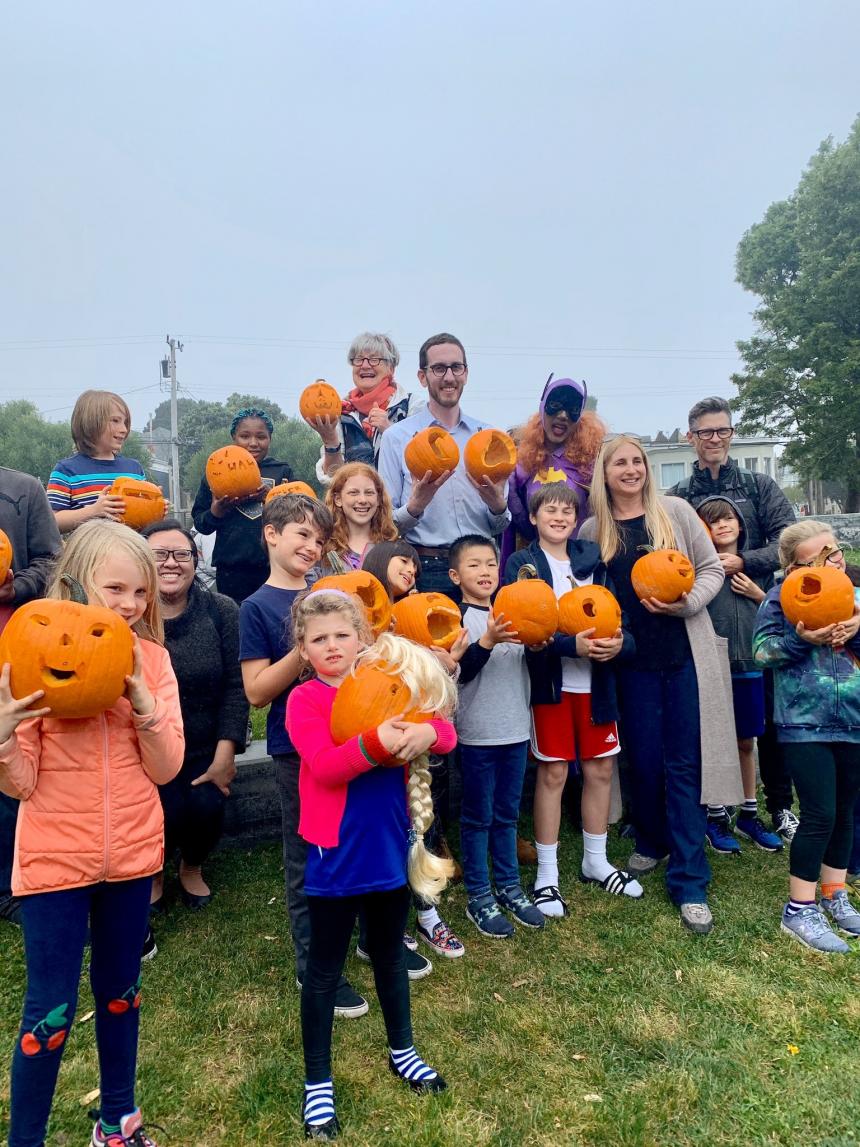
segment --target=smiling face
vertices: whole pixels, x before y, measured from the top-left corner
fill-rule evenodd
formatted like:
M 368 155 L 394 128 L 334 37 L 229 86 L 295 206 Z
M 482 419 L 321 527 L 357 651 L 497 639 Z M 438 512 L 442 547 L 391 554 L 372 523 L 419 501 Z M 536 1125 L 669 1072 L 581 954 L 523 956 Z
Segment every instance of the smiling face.
M 265 422 L 257 417 L 247 417 L 238 423 L 232 437 L 235 444 L 244 448 L 249 452 L 258 464 L 267 456 L 271 442 L 271 436 Z
M 704 467 L 724 465 L 728 459 L 732 439 L 729 437 L 722 439 L 715 435 L 709 439 L 703 439 L 693 432 L 701 430 L 725 430 L 731 428 L 731 419 L 726 413 L 716 412 L 701 415 L 687 434 L 688 441 L 692 444 L 697 455 L 700 466 Z
M 102 430 L 95 444 L 96 450 L 95 457 L 101 459 L 111 459 L 120 453 L 129 433 L 129 427 L 126 420 L 125 412 L 116 404 L 112 404 L 109 419 L 106 425 Z
M 499 583 L 499 558 L 493 546 L 483 546 L 473 545 L 462 550 L 457 561 L 457 566 L 448 571 L 453 583 L 461 587 L 464 602 L 487 606 Z
M 396 555 L 390 559 L 386 574 L 388 588 L 395 601 L 412 592 L 415 586 L 418 572 L 412 559 L 406 556 Z
M 108 556 L 93 572 L 91 589 L 93 594 L 105 606 L 121 616 L 131 627 L 144 616 L 149 600 L 149 592 L 145 572 L 133 558 L 120 552 Z
M 164 530 L 148 536 L 147 541 L 155 556 L 158 579 L 159 592 L 162 599 L 169 602 L 186 600 L 195 575 L 195 567 L 188 540 L 182 532 L 177 530 Z M 186 559 L 178 560 L 176 554 L 184 555 L 187 551 L 191 555 Z
M 716 548 L 720 549 L 732 545 L 737 542 L 740 534 L 740 524 L 737 518 L 732 515 L 717 519 L 708 526 Z
M 530 515 L 530 520 L 537 530 L 539 540 L 548 544 L 557 545 L 566 543 L 572 534 L 576 526 L 576 510 L 575 506 L 564 503 L 550 501 L 541 505 L 535 514 Z
M 352 376 L 355 387 L 363 393 L 373 390 L 386 378 L 393 378 L 394 368 L 390 361 L 374 353 L 368 353 L 367 355 L 359 354 L 352 360 Z M 379 359 L 378 365 L 372 365 L 371 360 Z
M 439 378 L 432 368 L 444 365 L 450 366 L 464 363 L 463 353 L 456 344 L 444 343 L 430 346 L 427 351 L 427 370 L 418 370 L 419 381 L 427 388 L 431 399 L 441 408 L 456 408 L 459 404 L 462 393 L 468 378 L 468 369 L 464 369 L 457 378 L 448 370 Z
M 352 623 L 348 614 L 337 612 L 308 618 L 303 639 L 299 643 L 299 652 L 321 678 L 332 684 L 339 684 L 350 670 L 361 648 L 360 636 Z
M 346 520 L 351 525 L 362 527 L 370 523 L 379 506 L 379 497 L 374 481 L 368 477 L 358 475 L 347 480 L 339 494 L 334 497 L 334 505 L 341 509 Z
M 611 454 L 607 455 L 604 469 L 607 488 L 612 498 L 629 498 L 643 493 L 647 478 L 647 468 L 643 451 L 630 442 L 622 441 Z
M 291 577 L 303 577 L 321 557 L 323 542 L 321 533 L 309 517 L 302 521 L 287 523 L 279 533 L 276 527 L 270 524 L 264 527 L 264 536 L 266 540 L 271 563 L 277 566 Z

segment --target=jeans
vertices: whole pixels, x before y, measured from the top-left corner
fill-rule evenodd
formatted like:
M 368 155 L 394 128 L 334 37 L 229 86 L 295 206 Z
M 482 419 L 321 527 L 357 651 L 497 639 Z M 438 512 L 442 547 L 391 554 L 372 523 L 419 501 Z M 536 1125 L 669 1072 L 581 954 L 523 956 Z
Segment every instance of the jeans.
M 301 1022 L 307 1083 L 319 1083 L 331 1078 L 331 1046 L 335 999 L 357 915 L 360 909 L 365 917 L 367 932 L 367 949 L 373 965 L 375 984 L 390 1047 L 397 1050 L 410 1047 L 413 1043 L 405 946 L 402 941 L 410 900 L 409 888 L 404 885 L 391 891 L 341 897 L 308 897 L 311 926 L 310 947 L 301 1000 Z
M 784 754 L 784 746 L 779 743 L 773 721 L 774 695 L 773 671 L 765 670 L 763 674 L 765 693 L 765 730 L 763 735 L 757 738 L 759 768 L 767 812 L 772 816 L 782 809 L 791 809 L 793 802 L 792 779 Z
M 282 816 L 283 860 L 284 865 L 286 902 L 295 954 L 297 979 L 303 982 L 310 940 L 310 920 L 308 910 L 308 900 L 304 889 L 307 843 L 299 836 L 298 829 L 300 808 L 299 793 L 299 777 L 300 761 L 297 753 L 273 755 L 274 775 L 279 794 Z
M 418 589 L 422 592 L 436 592 L 444 594 L 459 604 L 461 597 L 461 590 L 451 582 L 448 572 L 450 565 L 447 557 L 420 556 L 421 569 L 419 574 Z
M 74 889 L 21 896 L 27 979 L 22 1021 L 12 1060 L 9 1147 L 42 1147 L 63 1051 L 74 1019 L 88 921 L 91 929 L 90 977 L 95 1004 L 95 1030 L 99 1061 L 102 1120 L 113 1125 L 135 1109 L 134 1090 L 139 1022 L 141 951 L 148 926 L 151 877 L 122 882 L 105 883 Z
M 492 857 L 494 882 L 497 888 L 507 888 L 520 882 L 516 848 L 517 823 L 527 757 L 528 741 L 509 745 L 480 746 L 460 744 L 462 776 L 461 851 L 465 885 L 470 898 L 481 898 L 491 893 L 487 851 Z
M 818 882 L 822 863 L 837 870 L 848 867 L 854 838 L 855 806 L 860 788 L 860 745 L 848 743 L 797 742 L 782 745 L 798 796 L 800 807 L 800 822 L 790 848 L 789 869 L 791 875 L 806 881 Z
M 666 877 L 667 892 L 674 903 L 704 902 L 711 873 L 704 851 L 706 828 L 706 809 L 701 803 L 701 756 L 697 676 L 691 659 L 679 667 L 651 672 L 618 667 L 617 676 L 625 743 L 630 764 L 633 813 L 637 851 L 653 859 L 669 855 Z
M 11 897 L 11 877 L 13 862 L 15 835 L 19 802 L 4 794 L 0 793 L 0 902 Z
M 184 862 L 192 867 L 202 865 L 218 843 L 223 827 L 226 797 L 211 781 L 194 787 L 191 782 L 205 773 L 211 761 L 211 753 L 197 760 L 185 761 L 179 774 L 167 784 L 158 788 L 165 819 L 165 855 L 169 857 L 178 846 Z

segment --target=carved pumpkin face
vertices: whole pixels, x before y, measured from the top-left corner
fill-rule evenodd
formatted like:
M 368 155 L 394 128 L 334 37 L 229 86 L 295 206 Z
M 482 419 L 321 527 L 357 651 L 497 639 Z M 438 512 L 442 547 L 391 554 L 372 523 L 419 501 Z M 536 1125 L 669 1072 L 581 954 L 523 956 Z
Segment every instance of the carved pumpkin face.
M 509 622 L 524 645 L 539 645 L 547 641 L 559 629 L 559 615 L 558 602 L 552 589 L 543 579 L 526 577 L 502 588 L 497 595 L 493 607 L 494 616 L 504 615 L 504 619 Z
M 433 713 L 422 713 L 412 707 L 411 691 L 400 677 L 386 671 L 384 664 L 361 665 L 354 673 L 347 676 L 337 690 L 331 713 L 330 729 L 336 744 L 343 744 L 351 738 L 376 727 L 385 720 L 402 713 L 404 720 L 420 724 L 433 718 Z
M 486 429 L 476 432 L 467 442 L 464 453 L 464 464 L 468 474 L 478 482 L 486 475 L 494 483 L 506 480 L 516 467 L 517 459 L 517 450 L 513 439 L 501 430 L 493 429 Z
M 377 636 L 389 628 L 392 615 L 392 607 L 387 591 L 380 581 L 368 571 L 356 570 L 347 573 L 327 576 L 314 583 L 313 590 L 326 589 L 339 589 L 358 598 L 363 608 L 373 634 Z
M 621 609 L 615 597 L 606 587 L 599 585 L 575 587 L 558 600 L 559 619 L 559 629 L 566 634 L 574 635 L 594 627 L 593 639 L 614 637 L 621 624 Z
M 299 410 L 301 415 L 306 421 L 311 422 L 320 417 L 332 419 L 340 418 L 342 411 L 342 401 L 336 390 L 322 379 L 318 379 L 302 391 L 299 400 Z
M 13 551 L 10 540 L 5 532 L 0 529 L 0 586 L 5 581 L 9 571 L 12 567 Z
M 0 663 L 11 663 L 11 687 L 13 696 L 20 698 L 42 688 L 46 695 L 35 703 L 36 707 L 50 706 L 52 716 L 78 718 L 93 716 L 113 706 L 125 690 L 125 678 L 133 669 L 133 643 L 131 630 L 124 620 L 110 609 L 100 606 L 84 605 L 71 601 L 42 599 L 25 604 L 14 612 L 0 637 Z
M 460 612 L 456 604 L 445 595 L 433 592 L 412 594 L 403 598 L 393 606 L 392 611 L 395 632 L 427 647 L 436 646 L 449 650 L 460 633 L 462 623 Z
M 815 630 L 852 618 L 854 604 L 854 588 L 847 574 L 833 566 L 824 565 L 816 568 L 799 568 L 786 575 L 780 591 L 780 602 L 785 616 L 794 627 L 801 621 L 806 629 Z
M 695 570 L 689 558 L 678 550 L 668 549 L 646 553 L 635 562 L 631 571 L 631 580 L 634 591 L 640 600 L 647 599 L 652 597 L 663 603 L 677 602 L 682 595 L 689 592 L 695 581 Z
M 307 483 L 300 481 L 291 481 L 277 484 L 269 490 L 265 497 L 265 504 L 274 498 L 279 496 L 294 495 L 303 495 L 318 501 L 318 496 Z
M 255 493 L 261 485 L 261 476 L 258 464 L 251 454 L 241 446 L 229 445 L 212 452 L 206 464 L 206 479 L 215 498 L 231 497 L 236 498 L 245 498 Z
M 434 481 L 446 471 L 455 469 L 459 462 L 460 455 L 459 448 L 451 435 L 441 427 L 431 426 L 417 433 L 407 444 L 404 453 L 404 460 L 413 478 L 420 479 L 429 471 Z
M 154 483 L 126 477 L 121 477 L 114 480 L 110 489 L 111 494 L 123 497 L 125 504 L 122 522 L 138 531 L 151 523 L 162 520 L 166 516 L 167 504 L 160 488 Z

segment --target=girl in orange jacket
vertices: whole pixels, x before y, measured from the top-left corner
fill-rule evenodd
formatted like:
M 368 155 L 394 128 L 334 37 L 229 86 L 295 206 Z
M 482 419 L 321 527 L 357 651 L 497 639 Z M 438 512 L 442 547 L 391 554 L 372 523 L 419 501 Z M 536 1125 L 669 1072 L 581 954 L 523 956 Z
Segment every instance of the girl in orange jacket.
M 106 711 L 84 718 L 53 717 L 49 707 L 38 707 L 43 691 L 14 699 L 10 686 L 10 665 L 0 671 L 0 790 L 20 800 L 12 888 L 21 901 L 28 980 L 22 1022 L 12 1061 L 10 1147 L 43 1147 L 64 1042 L 73 1024 L 88 921 L 91 932 L 90 976 L 96 1007 L 96 1036 L 100 1067 L 101 1116 L 91 1135 L 95 1147 L 156 1147 L 143 1127 L 133 1096 L 139 1021 L 141 952 L 147 931 L 151 878 L 163 865 L 163 818 L 156 786 L 172 779 L 181 767 L 184 745 L 177 685 L 162 639 L 155 564 L 149 546 L 130 529 L 115 522 L 93 521 L 76 529 L 60 559 L 49 597 L 68 597 L 68 584 L 80 583 L 91 602 L 103 604 L 121 616 L 133 630 L 134 657 L 124 694 Z M 78 635 L 64 632 L 59 642 L 74 645 Z

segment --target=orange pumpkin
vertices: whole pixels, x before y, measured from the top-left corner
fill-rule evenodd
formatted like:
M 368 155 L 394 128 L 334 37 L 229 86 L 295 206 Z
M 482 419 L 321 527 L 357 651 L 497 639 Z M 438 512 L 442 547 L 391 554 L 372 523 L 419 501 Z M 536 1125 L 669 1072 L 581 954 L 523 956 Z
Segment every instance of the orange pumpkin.
M 600 585 L 579 586 L 562 595 L 558 602 L 559 618 L 559 629 L 566 634 L 574 635 L 594 627 L 593 638 L 609 638 L 615 635 L 621 624 L 621 608 L 615 597 L 605 586 Z
M 559 629 L 559 612 L 558 603 L 553 589 L 538 576 L 534 566 L 526 565 L 519 570 L 517 581 L 504 587 L 498 592 L 493 607 L 494 616 L 504 615 L 504 620 L 510 622 L 520 641 L 527 645 L 539 645 L 547 641 Z
M 674 549 L 652 551 L 645 554 L 634 563 L 631 572 L 631 580 L 634 591 L 640 600 L 654 598 L 663 603 L 674 603 L 691 590 L 695 581 L 695 570 L 693 564 L 686 555 Z
M 117 477 L 110 486 L 110 494 L 123 497 L 125 505 L 122 519 L 125 524 L 136 530 L 140 530 L 151 523 L 162 520 L 166 516 L 167 504 L 160 487 L 154 483 L 127 477 Z
M 11 689 L 14 697 L 21 698 L 41 688 L 45 695 L 34 703 L 36 708 L 50 706 L 52 716 L 70 718 L 91 717 L 113 706 L 125 690 L 125 678 L 133 669 L 133 632 L 120 616 L 106 607 L 89 605 L 80 586 L 69 579 L 75 600 L 41 599 L 24 604 L 13 613 L 0 638 L 0 664 L 11 664 Z
M 516 467 L 517 461 L 517 448 L 512 438 L 501 430 L 493 429 L 484 429 L 471 436 L 466 445 L 464 452 L 464 463 L 467 473 L 478 482 L 486 475 L 494 483 L 506 480 Z
M 460 455 L 459 448 L 451 435 L 441 427 L 431 426 L 419 432 L 410 439 L 404 451 L 404 460 L 413 478 L 420 479 L 429 471 L 434 481 L 446 471 L 454 470 L 459 462 Z
M 318 379 L 302 391 L 299 400 L 299 410 L 301 415 L 306 421 L 311 422 L 320 417 L 335 419 L 340 418 L 342 411 L 342 401 L 335 388 L 322 379 Z
M 0 530 L 0 585 L 5 581 L 10 569 L 12 568 L 13 552 L 11 542 L 8 536 L 4 531 Z
M 412 707 L 411 691 L 401 678 L 392 672 L 387 672 L 384 663 L 369 665 L 362 665 L 353 673 L 347 676 L 337 690 L 331 712 L 330 729 L 336 744 L 342 744 L 354 737 L 376 727 L 387 719 L 403 713 L 402 719 L 415 723 L 423 723 L 433 719 L 434 713 L 422 713 Z
M 279 496 L 294 495 L 303 495 L 318 501 L 318 496 L 307 483 L 300 481 L 291 481 L 277 484 L 269 490 L 265 497 L 265 504 L 274 498 Z
M 846 573 L 832 566 L 824 565 L 820 567 L 796 569 L 787 575 L 780 590 L 780 602 L 785 616 L 794 627 L 801 621 L 807 630 L 822 629 L 829 625 L 850 619 L 854 608 L 854 588 Z
M 341 574 L 331 575 L 318 580 L 313 586 L 313 590 L 330 589 L 337 589 L 357 597 L 363 607 L 373 634 L 377 636 L 389 628 L 392 615 L 392 606 L 387 592 L 381 581 L 368 571 L 357 570 Z
M 206 479 L 215 498 L 247 498 L 258 490 L 261 484 L 261 476 L 259 467 L 254 457 L 242 447 L 235 445 L 229 445 L 212 452 L 206 464 Z
M 462 627 L 462 619 L 457 605 L 444 594 L 430 592 L 410 594 L 393 605 L 392 612 L 395 632 L 426 647 L 435 646 L 450 650 Z

